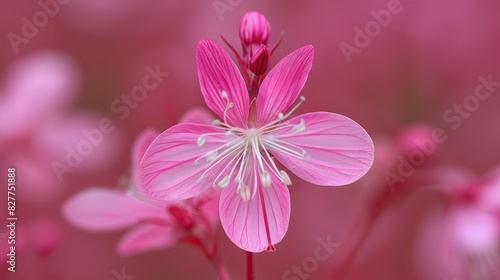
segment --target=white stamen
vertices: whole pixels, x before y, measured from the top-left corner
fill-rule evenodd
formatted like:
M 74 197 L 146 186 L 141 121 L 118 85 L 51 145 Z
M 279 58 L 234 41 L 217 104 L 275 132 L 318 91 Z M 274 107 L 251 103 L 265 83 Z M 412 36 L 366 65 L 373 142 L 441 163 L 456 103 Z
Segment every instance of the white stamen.
M 205 137 L 202 135 L 200 135 L 197 140 L 197 145 L 201 147 L 202 146 L 205 144 Z
M 266 187 L 266 188 L 271 186 L 271 177 L 269 173 L 265 171 L 264 170 L 261 174 L 261 182 L 264 187 Z
M 229 185 L 230 181 L 230 176 L 228 175 L 224 177 L 218 184 L 219 187 L 221 188 L 225 188 Z
M 303 119 L 301 119 L 299 124 L 295 125 L 293 128 L 291 132 L 293 134 L 297 134 L 303 132 L 305 129 L 305 120 Z
M 288 186 L 292 185 L 291 179 L 290 178 L 288 174 L 283 170 L 280 171 L 281 177 L 284 183 Z
M 208 163 L 214 160 L 217 155 L 217 151 L 216 150 L 212 150 L 212 151 L 207 152 L 205 155 L 206 162 Z
M 305 103 L 305 98 L 304 96 L 300 96 L 300 100 L 285 116 L 284 114 L 280 112 L 278 115 L 278 120 L 270 123 L 265 126 L 267 128 L 271 127 L 276 124 L 276 123 L 281 121 L 289 117 L 304 101 Z
M 248 202 L 250 199 L 250 190 L 246 185 L 242 184 L 241 185 L 240 190 L 240 194 L 244 202 Z

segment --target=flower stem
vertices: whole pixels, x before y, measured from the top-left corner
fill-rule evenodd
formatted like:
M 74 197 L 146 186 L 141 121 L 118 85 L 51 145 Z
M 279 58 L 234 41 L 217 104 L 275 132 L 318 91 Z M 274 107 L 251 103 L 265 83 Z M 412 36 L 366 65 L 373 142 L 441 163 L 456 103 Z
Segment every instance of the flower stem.
M 228 275 L 227 269 L 224 263 L 220 257 L 221 256 L 215 256 L 215 257 L 211 259 L 212 264 L 215 268 L 221 280 L 230 280 L 229 273 Z
M 254 257 L 252 252 L 248 252 L 247 250 L 246 255 L 247 275 L 247 280 L 254 280 L 254 263 L 253 265 L 254 260 L 253 259 Z

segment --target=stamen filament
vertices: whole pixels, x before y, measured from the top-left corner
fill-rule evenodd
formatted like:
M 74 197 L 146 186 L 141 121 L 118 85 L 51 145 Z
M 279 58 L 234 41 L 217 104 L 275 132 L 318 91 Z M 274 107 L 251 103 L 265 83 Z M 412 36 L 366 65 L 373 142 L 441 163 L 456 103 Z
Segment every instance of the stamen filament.
M 264 140 L 266 145 L 272 148 L 274 148 L 288 155 L 301 159 L 305 159 L 307 155 L 307 153 L 302 149 L 292 144 L 286 143 L 288 142 L 281 141 L 277 139 L 273 139 L 273 141 L 265 140 Z M 297 148 L 297 149 L 302 152 L 300 153 L 275 142 L 279 142 L 284 143 L 289 145 L 293 148 Z

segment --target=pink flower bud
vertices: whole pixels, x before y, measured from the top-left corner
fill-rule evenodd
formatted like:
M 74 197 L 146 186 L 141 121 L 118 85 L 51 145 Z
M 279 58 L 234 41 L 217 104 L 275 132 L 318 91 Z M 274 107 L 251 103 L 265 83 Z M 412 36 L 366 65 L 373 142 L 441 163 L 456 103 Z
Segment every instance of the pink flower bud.
M 240 24 L 240 30 L 239 35 L 244 47 L 248 47 L 254 44 L 259 45 L 264 44 L 268 44 L 271 28 L 270 24 L 265 16 L 258 12 L 249 12 L 244 15 Z
M 251 72 L 258 76 L 264 75 L 266 72 L 269 65 L 271 55 L 270 52 L 269 48 L 265 45 L 261 45 L 257 50 L 251 59 L 249 63 L 249 68 Z

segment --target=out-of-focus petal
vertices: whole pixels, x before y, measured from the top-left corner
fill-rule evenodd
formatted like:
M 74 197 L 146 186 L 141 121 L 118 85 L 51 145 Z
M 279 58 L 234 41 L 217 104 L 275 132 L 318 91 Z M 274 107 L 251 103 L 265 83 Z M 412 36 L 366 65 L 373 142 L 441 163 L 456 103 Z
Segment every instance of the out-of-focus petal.
M 118 244 L 118 253 L 122 256 L 129 256 L 135 254 L 143 253 L 148 251 L 166 249 L 174 245 L 177 240 L 180 233 L 179 233 L 175 227 L 171 226 L 163 226 L 151 224 L 144 224 L 136 227 L 124 235 L 120 240 Z
M 281 60 L 266 76 L 260 87 L 256 102 L 257 118 L 261 125 L 277 120 L 279 113 L 285 114 L 287 109 L 295 102 L 307 79 L 309 73 L 311 69 L 314 56 L 314 50 L 313 46 L 309 45 L 296 50 Z
M 81 229 L 92 231 L 99 231 L 116 230 L 128 227 L 142 221 L 160 220 L 165 221 L 169 220 L 166 209 L 162 209 L 161 207 L 139 200 L 120 191 L 101 188 L 91 188 L 83 191 L 75 195 L 65 202 L 63 206 L 63 213 L 66 219 L 73 225 Z
M 206 103 L 210 109 L 214 111 L 222 120 L 226 114 L 226 119 L 228 123 L 235 126 L 242 127 L 248 121 L 249 105 L 249 95 L 244 81 L 236 65 L 223 48 L 215 42 L 208 40 L 203 40 L 199 42 L 196 53 L 197 65 L 200 87 Z M 228 108 L 228 102 L 232 103 L 234 107 Z M 224 97 L 223 91 L 228 96 Z
M 279 161 L 300 178 L 313 184 L 326 186 L 333 185 L 344 185 L 354 182 L 365 174 L 373 164 L 374 148 L 371 138 L 361 126 L 347 117 L 332 113 L 318 112 L 300 115 L 285 122 L 282 129 L 274 131 L 270 137 L 268 148 Z
M 237 191 L 237 184 L 233 182 L 227 188 L 222 191 L 219 210 L 221 223 L 228 237 L 238 246 L 244 250 L 252 252 L 260 252 L 266 250 L 273 250 L 275 244 L 281 241 L 287 230 L 290 217 L 290 196 L 287 186 L 277 177 L 271 175 L 271 185 L 264 188 L 258 179 L 255 195 L 251 196 L 255 189 L 253 187 L 250 192 L 251 198 L 246 202 L 242 199 L 241 190 Z M 254 169 L 253 162 L 250 162 L 247 169 L 248 179 L 248 187 L 255 184 L 253 175 Z M 270 169 L 265 171 L 271 173 Z
M 498 224 L 498 218 L 492 214 L 472 207 L 453 209 L 449 222 L 449 236 L 452 236 L 457 245 L 463 252 L 474 253 L 479 253 L 486 252 L 498 246 L 498 239 L 500 235 L 500 228 Z
M 222 168 L 226 167 L 225 163 L 231 159 L 225 158 L 208 172 L 202 175 L 209 165 L 210 155 L 214 155 L 214 151 L 236 138 L 234 135 L 224 135 L 225 130 L 211 125 L 188 123 L 182 123 L 174 126 L 160 134 L 153 142 L 145 154 L 141 163 L 140 185 L 144 193 L 151 198 L 163 200 L 173 200 L 186 199 L 198 196 L 213 186 L 214 176 L 218 175 Z
M 7 74 L 3 90 L 5 95 L 0 102 L 0 133 L 0 139 L 9 138 L 15 138 L 38 129 L 40 125 L 52 116 L 63 112 L 70 103 L 74 102 L 79 84 L 79 80 L 77 68 L 74 61 L 68 56 L 64 54 L 56 52 L 42 52 L 24 58 L 17 62 Z
M 104 169 L 116 160 L 123 145 L 123 138 L 121 137 L 121 131 L 113 120 L 96 112 L 82 110 L 69 115 L 64 118 L 54 120 L 46 125 L 37 138 L 37 149 L 40 154 L 44 154 L 47 160 L 51 163 L 55 161 L 68 167 L 77 173 L 95 172 Z
M 214 119 L 214 117 L 206 110 L 202 108 L 194 107 L 196 108 L 192 108 L 185 113 L 184 113 L 179 122 L 181 123 L 186 122 L 196 123 L 203 124 L 211 124 Z

